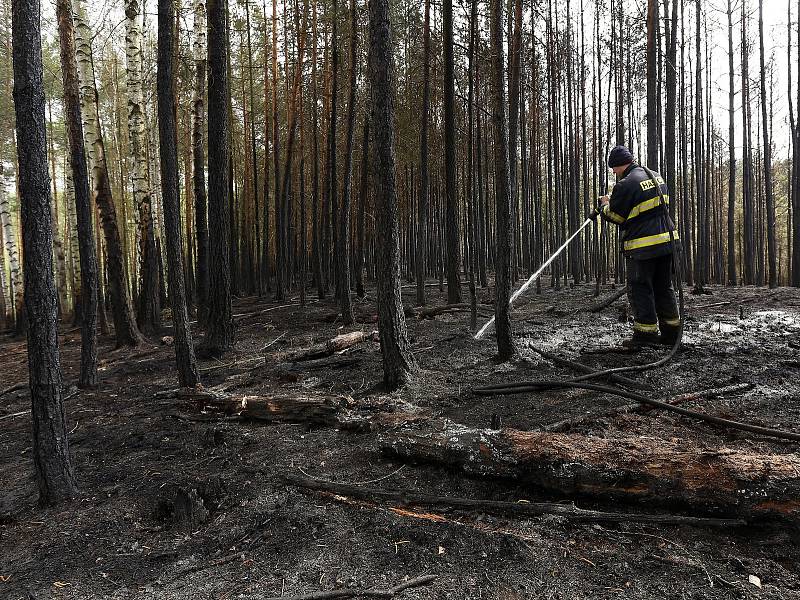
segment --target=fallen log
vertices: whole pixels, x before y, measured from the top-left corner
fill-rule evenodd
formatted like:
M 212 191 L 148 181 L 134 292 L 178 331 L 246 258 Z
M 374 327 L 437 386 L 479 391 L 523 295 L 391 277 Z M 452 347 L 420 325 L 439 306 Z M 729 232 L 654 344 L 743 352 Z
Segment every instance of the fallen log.
M 410 409 L 394 410 L 388 405 L 384 411 L 377 407 L 371 407 L 372 412 L 367 414 L 356 410 L 352 400 L 344 397 L 303 396 L 281 395 L 258 396 L 254 395 L 236 396 L 228 394 L 220 388 L 179 388 L 155 393 L 153 397 L 161 399 L 172 398 L 195 405 L 198 410 L 270 423 L 306 423 L 334 427 L 347 431 L 360 432 L 372 432 L 405 427 L 431 418 L 430 413 Z
M 320 343 L 316 344 L 304 349 L 282 353 L 274 356 L 277 362 L 299 362 L 326 357 L 342 351 L 359 344 L 368 341 L 379 341 L 378 331 L 369 332 L 355 331 L 339 335 Z
M 271 367 L 271 371 L 272 375 L 279 379 L 286 381 L 301 381 L 308 372 L 327 368 L 332 369 L 340 369 L 356 365 L 361 359 L 350 356 L 335 355 L 332 356 L 298 362 L 292 362 L 280 363 Z
M 747 524 L 744 520 L 708 518 L 670 514 L 635 513 L 610 512 L 582 509 L 572 504 L 545 502 L 534 503 L 525 501 L 515 502 L 422 494 L 405 490 L 388 490 L 333 482 L 290 475 L 284 477 L 285 481 L 292 486 L 329 494 L 371 501 L 386 501 L 403 506 L 430 506 L 445 507 L 503 515 L 530 517 L 546 515 L 553 515 L 579 522 L 632 522 L 658 524 L 727 527 Z
M 427 319 L 432 319 L 439 315 L 463 312 L 470 312 L 472 308 L 470 303 L 456 303 L 437 306 L 410 308 L 405 310 L 407 316 L 413 316 L 420 320 Z M 479 315 L 484 316 L 484 312 L 478 312 Z
M 348 402 L 345 398 L 315 397 L 276 396 L 258 396 L 226 397 L 220 395 L 210 401 L 204 401 L 204 408 L 214 410 L 229 415 L 237 415 L 241 417 L 267 422 L 294 423 L 305 423 L 329 426 L 337 426 L 339 422 L 339 413 L 348 407 Z
M 611 305 L 627 293 L 628 289 L 627 286 L 623 286 L 621 289 L 591 305 L 588 310 L 592 313 L 596 313 L 601 311 Z
M 681 505 L 704 512 L 750 519 L 800 516 L 800 458 L 795 455 L 766 455 L 726 448 L 711 449 L 693 446 L 687 443 L 647 438 L 609 438 L 542 432 L 526 432 L 510 429 L 496 431 L 473 429 L 450 423 L 436 431 L 405 430 L 381 434 L 379 444 L 383 452 L 406 459 L 437 463 L 461 470 L 470 475 L 499 477 L 567 494 L 582 494 L 619 500 L 655 502 L 664 505 Z

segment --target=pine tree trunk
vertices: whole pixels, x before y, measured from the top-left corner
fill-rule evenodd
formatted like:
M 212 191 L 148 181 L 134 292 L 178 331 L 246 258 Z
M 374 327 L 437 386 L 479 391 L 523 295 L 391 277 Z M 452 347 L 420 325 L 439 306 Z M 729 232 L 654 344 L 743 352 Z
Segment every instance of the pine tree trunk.
M 395 126 L 394 103 L 395 81 L 391 26 L 389 18 L 389 0 L 371 0 L 369 4 L 369 33 L 370 45 L 368 56 L 371 93 L 371 127 L 373 131 L 372 170 L 376 220 L 376 234 L 381 243 L 376 244 L 378 321 L 383 361 L 384 383 L 391 389 L 406 383 L 416 369 L 416 363 L 409 347 L 401 295 L 398 205 L 395 175 Z
M 647 164 L 649 168 L 655 170 L 659 168 L 658 159 L 658 130 L 659 126 L 658 117 L 658 108 L 659 100 L 657 88 L 657 42 L 656 37 L 657 33 L 657 21 L 659 17 L 659 9 L 658 0 L 648 0 L 647 9 L 647 64 L 646 83 L 647 105 Z
M 92 59 L 91 32 L 87 24 L 82 1 L 75 1 L 75 28 L 76 52 L 81 95 L 81 104 L 84 132 L 86 138 L 94 199 L 99 209 L 106 250 L 106 263 L 108 270 L 108 289 L 111 299 L 117 346 L 136 346 L 141 342 L 141 336 L 134 320 L 124 268 L 123 249 L 115 206 L 112 195 L 106 159 L 105 147 L 98 114 L 98 103 Z
M 177 147 L 177 116 L 175 70 L 176 45 L 174 0 L 158 0 L 158 39 L 157 84 L 159 140 L 163 208 L 167 250 L 169 289 L 174 330 L 174 343 L 179 386 L 184 387 L 193 387 L 200 383 L 187 311 L 183 259 L 183 235 L 181 219 Z
M 228 131 L 229 125 L 228 97 L 229 81 L 226 49 L 227 9 L 226 0 L 209 0 L 207 4 L 208 34 L 208 161 L 209 166 L 208 213 L 209 224 L 214 226 L 214 231 L 209 230 L 209 278 L 207 330 L 198 352 L 205 356 L 219 356 L 233 347 L 235 334 L 232 314 L 229 209 L 230 204 Z
M 206 27 L 206 0 L 194 0 L 193 15 L 193 29 L 194 35 L 193 48 L 194 74 L 195 78 L 192 105 L 192 145 L 193 167 L 193 188 L 196 244 L 197 252 L 196 287 L 198 306 L 198 318 L 201 323 L 205 323 L 207 312 L 207 304 L 209 292 L 209 239 L 208 212 L 205 173 L 205 146 L 204 141 L 206 80 L 207 70 Z
M 505 95 L 503 37 L 503 6 L 500 0 L 491 0 L 490 7 L 491 97 L 491 112 L 494 135 L 494 150 L 496 201 L 496 219 L 497 235 L 495 269 L 495 326 L 497 338 L 499 358 L 505 360 L 514 355 L 509 303 L 511 291 L 511 210 L 510 183 Z
M 770 133 L 771 128 L 768 119 L 767 112 L 766 75 L 764 41 L 763 4 L 763 0 L 759 0 L 760 65 L 761 69 L 760 83 L 761 91 L 762 129 L 763 141 L 764 183 L 766 206 L 767 251 L 768 267 L 768 284 L 771 289 L 778 286 L 777 277 L 776 244 L 775 223 L 775 208 L 772 184 L 772 153 Z
M 78 493 L 71 463 L 62 396 L 62 380 L 58 344 L 57 315 L 57 295 L 52 268 L 53 262 L 51 213 L 45 122 L 45 102 L 40 24 L 41 8 L 38 0 L 18 0 L 12 3 L 12 44 L 19 186 L 24 260 L 25 300 L 28 312 L 27 346 L 33 429 L 33 455 L 40 505 L 49 505 L 70 499 Z
M 365 298 L 364 280 L 365 260 L 365 226 L 367 191 L 369 175 L 369 150 L 370 128 L 369 115 L 365 115 L 363 129 L 362 155 L 361 162 L 361 177 L 359 199 L 359 207 L 357 219 L 357 235 L 358 241 L 356 257 L 356 293 L 359 298 Z
M 460 260 L 459 237 L 460 233 L 458 192 L 456 175 L 455 106 L 453 16 L 452 0 L 443 0 L 442 4 L 444 64 L 444 90 L 443 94 L 444 114 L 444 146 L 445 200 L 446 216 L 445 220 L 446 242 L 446 267 L 448 304 L 461 303 L 460 276 Z
M 424 306 L 426 302 L 425 285 L 427 261 L 428 217 L 428 210 L 430 191 L 429 160 L 428 156 L 430 107 L 430 72 L 431 50 L 430 15 L 430 0 L 425 0 L 425 5 L 423 53 L 423 80 L 421 126 L 420 149 L 420 172 L 419 195 L 417 210 L 417 229 L 418 243 L 416 249 L 416 306 Z
M 351 16 L 350 59 L 349 70 L 349 91 L 344 172 L 340 218 L 340 232 L 339 236 L 340 244 L 338 259 L 338 272 L 337 279 L 340 283 L 340 309 L 344 325 L 351 325 L 353 321 L 350 286 L 350 255 L 351 251 L 350 230 L 351 197 L 352 183 L 353 144 L 355 125 L 357 44 L 358 24 L 355 0 L 351 0 L 350 6 Z
M 728 26 L 729 74 L 729 169 L 728 192 L 727 229 L 727 284 L 734 287 L 737 283 L 735 242 L 736 171 L 735 134 L 735 112 L 734 99 L 735 95 L 733 51 L 733 27 L 732 0 L 728 0 L 727 7 Z

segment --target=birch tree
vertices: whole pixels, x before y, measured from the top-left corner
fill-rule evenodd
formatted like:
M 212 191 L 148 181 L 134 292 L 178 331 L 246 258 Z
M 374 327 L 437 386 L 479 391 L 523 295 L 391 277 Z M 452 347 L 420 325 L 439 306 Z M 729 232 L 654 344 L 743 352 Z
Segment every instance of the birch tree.
M 146 146 L 146 134 L 144 114 L 144 104 L 142 80 L 141 4 L 139 0 L 125 0 L 127 116 L 131 157 L 133 165 L 132 182 L 134 202 L 138 212 L 139 264 L 139 300 L 137 308 L 137 322 L 141 331 L 147 335 L 157 334 L 161 327 L 161 312 L 159 292 L 159 273 L 152 214 L 152 200 Z
M 106 264 L 108 271 L 108 288 L 111 299 L 117 346 L 137 346 L 142 338 L 134 320 L 124 269 L 124 259 L 119 227 L 109 179 L 105 148 L 98 112 L 98 102 L 91 46 L 92 35 L 85 15 L 82 0 L 76 0 L 75 5 L 75 24 L 76 54 L 80 84 L 80 101 L 92 186 L 92 194 L 99 210 L 106 250 Z

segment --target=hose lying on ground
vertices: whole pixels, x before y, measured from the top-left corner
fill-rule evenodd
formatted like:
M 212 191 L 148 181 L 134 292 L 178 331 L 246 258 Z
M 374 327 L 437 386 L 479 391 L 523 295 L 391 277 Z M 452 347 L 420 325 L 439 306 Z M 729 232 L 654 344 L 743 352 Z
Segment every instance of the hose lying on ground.
M 475 393 L 482 396 L 520 394 L 540 391 L 546 389 L 569 388 L 584 389 L 616 395 L 658 408 L 732 429 L 745 431 L 769 437 L 794 441 L 800 441 L 800 433 L 764 427 L 727 419 L 679 407 L 633 392 L 610 386 L 572 381 L 546 380 L 496 384 L 475 389 Z

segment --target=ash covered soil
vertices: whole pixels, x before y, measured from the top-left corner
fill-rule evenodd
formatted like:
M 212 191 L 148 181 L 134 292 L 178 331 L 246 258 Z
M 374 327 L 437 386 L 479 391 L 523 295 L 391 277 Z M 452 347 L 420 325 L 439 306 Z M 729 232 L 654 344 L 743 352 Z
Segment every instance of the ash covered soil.
M 348 588 L 390 587 L 425 574 L 438 575 L 433 584 L 401 593 L 403 599 L 464 598 L 800 598 L 800 534 L 794 524 L 777 523 L 718 529 L 628 523 L 610 524 L 577 523 L 555 517 L 526 518 L 492 516 L 472 511 L 398 510 L 389 503 L 360 501 L 300 490 L 283 482 L 286 474 L 305 474 L 327 480 L 478 499 L 572 502 L 585 509 L 658 512 L 664 507 L 622 505 L 587 497 L 565 498 L 506 481 L 476 479 L 433 465 L 401 463 L 380 453 L 377 432 L 350 432 L 305 424 L 266 424 L 197 410 L 193 404 L 155 395 L 176 386 L 171 345 L 148 345 L 132 350 L 114 350 L 112 338 L 101 337 L 101 386 L 94 391 L 67 390 L 65 404 L 72 456 L 82 494 L 73 504 L 39 510 L 32 468 L 29 399 L 25 389 L 3 395 L 0 405 L 0 598 L 258 598 Z M 628 334 L 624 299 L 595 315 L 584 310 L 595 301 L 593 284 L 529 295 L 512 312 L 520 357 L 507 365 L 493 362 L 494 342 L 471 340 L 468 312 L 441 315 L 432 320 L 408 319 L 413 351 L 422 370 L 414 383 L 390 395 L 376 385 L 382 379 L 379 345 L 369 341 L 344 353 L 353 360 L 293 377 L 276 376 L 269 366 L 274 353 L 301 348 L 351 330 L 375 330 L 373 299 L 356 303 L 357 325 L 347 329 L 331 319 L 335 304 L 315 301 L 301 309 L 297 297 L 283 303 L 251 298 L 236 300 L 237 349 L 219 361 L 200 362 L 206 387 L 231 382 L 229 394 L 347 397 L 365 415 L 379 406 L 418 407 L 435 416 L 481 428 L 499 419 L 504 427 L 534 429 L 587 414 L 572 431 L 599 436 L 630 435 L 771 453 L 795 453 L 798 445 L 722 430 L 672 414 L 615 411 L 630 401 L 589 391 L 561 390 L 518 396 L 478 397 L 472 388 L 502 381 L 573 376 L 530 350 L 531 345 L 601 368 L 658 358 L 667 350 L 646 350 L 641 357 L 606 351 Z M 684 406 L 739 420 L 800 432 L 800 290 L 713 289 L 713 296 L 686 296 L 688 316 L 684 348 L 667 367 L 636 376 L 652 384 L 655 398 L 742 382 L 755 385 L 744 393 L 690 402 Z M 27 380 L 25 344 L 5 337 L 0 344 L 0 390 Z M 173 515 L 176 490 L 196 490 L 208 517 L 189 531 L 176 525 Z M 76 381 L 79 359 L 79 331 L 65 329 L 61 338 L 65 386 Z M 445 303 L 443 294 L 429 287 L 431 305 Z M 404 287 L 406 305 L 412 305 L 414 289 Z M 484 291 L 478 301 L 491 302 Z

